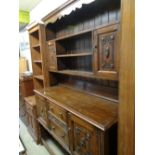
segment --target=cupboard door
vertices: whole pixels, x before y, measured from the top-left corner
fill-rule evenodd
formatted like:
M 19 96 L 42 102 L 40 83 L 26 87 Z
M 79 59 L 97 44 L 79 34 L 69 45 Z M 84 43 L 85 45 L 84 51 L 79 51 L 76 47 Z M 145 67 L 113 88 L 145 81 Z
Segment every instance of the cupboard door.
M 98 150 L 99 144 L 98 146 L 97 139 L 97 134 L 96 130 L 93 126 L 88 123 L 84 121 L 72 114 L 69 114 L 69 130 L 70 148 L 73 155 L 99 155 Z
M 36 99 L 37 109 L 37 114 L 40 122 L 45 126 L 47 126 L 48 122 L 47 113 L 47 109 L 46 100 L 40 96 L 36 95 Z
M 56 53 L 56 49 L 55 42 L 53 41 L 48 41 L 47 44 L 47 54 L 48 68 L 50 70 L 57 70 L 57 64 Z
M 98 29 L 95 31 L 94 32 L 94 71 L 97 76 L 101 76 L 110 80 L 117 80 L 118 78 L 118 31 L 118 25 L 113 25 Z

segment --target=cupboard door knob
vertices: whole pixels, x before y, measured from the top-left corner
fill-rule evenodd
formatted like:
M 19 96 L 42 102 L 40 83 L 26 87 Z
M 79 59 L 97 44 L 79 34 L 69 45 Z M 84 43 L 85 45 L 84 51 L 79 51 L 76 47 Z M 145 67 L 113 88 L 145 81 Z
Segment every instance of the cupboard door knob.
M 114 35 L 111 35 L 110 38 L 112 41 L 114 39 Z
M 100 38 L 102 39 L 102 41 L 106 38 L 104 37 Z
M 48 42 L 49 47 L 52 43 L 50 42 Z

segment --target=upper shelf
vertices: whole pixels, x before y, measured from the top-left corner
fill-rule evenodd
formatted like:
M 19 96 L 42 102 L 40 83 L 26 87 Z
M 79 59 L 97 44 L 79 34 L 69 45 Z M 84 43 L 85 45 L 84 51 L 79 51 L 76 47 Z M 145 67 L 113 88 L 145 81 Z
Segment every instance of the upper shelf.
M 42 63 L 42 60 L 33 60 L 34 63 Z
M 97 0 L 93 2 L 88 4 L 84 4 L 82 5 L 78 8 L 75 7 L 72 11 L 66 15 L 61 18 L 56 18 L 60 15 L 56 14 L 56 15 L 52 17 L 56 19 L 56 21 L 54 22 L 50 22 L 46 23 L 46 39 L 47 41 L 51 40 L 55 40 L 56 41 L 65 39 L 73 37 L 77 35 L 78 35 L 92 31 L 100 27 L 106 26 L 106 25 L 118 22 L 120 21 L 120 1 L 118 0 L 102 1 Z
M 114 21 L 114 22 L 103 24 L 105 25 L 99 25 L 95 27 L 86 29 L 87 30 L 83 30 L 78 32 L 73 32 L 69 34 L 65 34 L 59 37 L 57 37 L 53 39 L 49 39 L 46 41 L 59 41 L 71 38 L 81 35 L 88 33 L 93 33 L 94 30 L 98 29 L 112 25 L 118 24 L 120 22 L 118 21 Z
M 34 29 L 31 33 L 30 31 L 30 35 L 39 40 L 39 30 L 37 29 L 35 31 Z
M 34 75 L 34 79 L 35 78 L 39 80 L 44 80 L 44 79 L 43 75 Z
M 69 38 L 75 37 L 79 35 L 81 35 L 87 33 L 92 32 L 92 29 L 87 29 L 89 30 L 85 30 L 83 31 L 70 34 L 60 37 L 59 37 L 53 40 L 57 41 L 62 40 Z
M 56 56 L 58 57 L 71 57 L 84 56 L 88 56 L 93 54 L 89 52 L 83 52 L 85 53 L 81 53 L 69 54 L 62 54 Z
M 31 47 L 37 49 L 40 48 L 40 44 L 36 44 Z

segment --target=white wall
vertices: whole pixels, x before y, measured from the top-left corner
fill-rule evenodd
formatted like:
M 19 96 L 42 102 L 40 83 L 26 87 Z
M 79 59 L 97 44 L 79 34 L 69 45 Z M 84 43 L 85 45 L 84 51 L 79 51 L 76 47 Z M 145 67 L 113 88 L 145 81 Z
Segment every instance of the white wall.
M 27 59 L 28 63 L 28 70 L 32 72 L 32 69 L 31 56 L 30 50 L 29 41 L 28 31 L 26 30 L 22 30 L 24 31 L 20 31 L 19 34 L 19 43 L 20 53 L 20 57 L 25 57 Z
M 58 7 L 62 4 L 68 0 L 42 0 L 30 13 L 30 23 L 36 21 L 38 21 L 52 11 Z

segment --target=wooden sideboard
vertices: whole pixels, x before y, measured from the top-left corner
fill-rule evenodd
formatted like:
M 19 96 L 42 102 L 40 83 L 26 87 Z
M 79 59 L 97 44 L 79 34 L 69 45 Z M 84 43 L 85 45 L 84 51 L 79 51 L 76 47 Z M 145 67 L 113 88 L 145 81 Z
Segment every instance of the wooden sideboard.
M 118 107 L 117 103 L 93 96 L 89 94 L 60 85 L 59 86 L 55 86 L 47 88 L 43 90 L 35 90 L 35 94 L 37 106 L 38 121 L 61 145 L 67 152 L 71 154 L 82 155 L 88 154 L 93 155 L 97 155 L 116 154 L 117 152 L 117 120 L 117 113 Z

